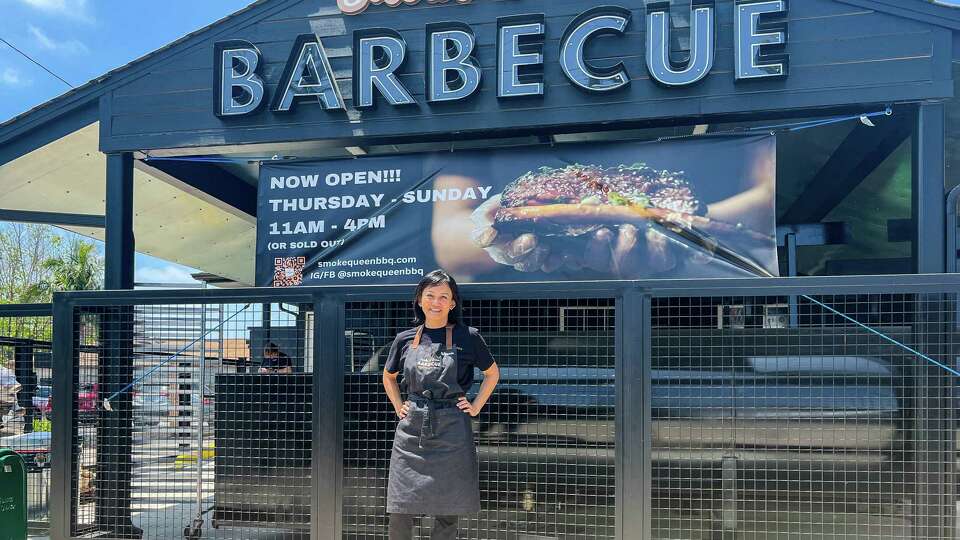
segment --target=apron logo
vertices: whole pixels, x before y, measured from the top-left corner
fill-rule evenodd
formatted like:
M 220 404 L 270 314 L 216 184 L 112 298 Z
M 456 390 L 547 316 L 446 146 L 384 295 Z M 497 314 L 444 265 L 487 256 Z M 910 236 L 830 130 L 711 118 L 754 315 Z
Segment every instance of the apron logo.
M 439 351 L 439 345 L 431 345 L 432 350 L 430 354 L 425 355 L 418 360 L 417 365 L 417 369 L 428 370 L 439 369 L 443 367 L 446 362 L 452 363 L 454 353 L 451 351 Z
M 426 370 L 437 369 L 442 367 L 442 361 L 439 357 L 429 356 L 420 359 L 417 364 L 418 369 Z

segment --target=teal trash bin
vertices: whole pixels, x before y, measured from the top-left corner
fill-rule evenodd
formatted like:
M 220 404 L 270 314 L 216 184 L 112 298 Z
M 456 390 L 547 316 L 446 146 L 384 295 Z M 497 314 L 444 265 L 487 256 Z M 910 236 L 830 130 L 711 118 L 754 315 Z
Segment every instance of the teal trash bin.
M 0 540 L 27 540 L 27 498 L 26 487 L 27 483 L 26 466 L 21 456 L 12 450 L 4 448 L 0 450 Z

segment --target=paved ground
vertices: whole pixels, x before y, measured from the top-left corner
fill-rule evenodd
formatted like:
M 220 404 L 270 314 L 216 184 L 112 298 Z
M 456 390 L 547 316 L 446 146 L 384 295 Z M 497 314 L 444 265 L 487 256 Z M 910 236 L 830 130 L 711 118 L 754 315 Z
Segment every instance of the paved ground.
M 189 449 L 180 448 L 179 441 L 161 429 L 156 429 L 138 436 L 133 456 L 134 468 L 132 509 L 134 522 L 145 531 L 144 539 L 179 539 L 184 537 L 184 529 L 196 516 L 198 507 L 205 511 L 213 504 L 213 467 L 212 452 L 198 457 L 195 444 Z M 778 512 L 773 515 L 740 515 L 742 523 L 752 524 L 752 530 L 740 530 L 731 537 L 740 540 L 825 539 L 889 539 L 910 538 L 910 524 L 904 520 L 859 514 L 826 513 L 817 515 L 785 512 Z M 712 531 L 708 516 L 700 523 L 664 511 L 654 514 L 654 537 L 658 540 L 689 540 L 715 537 L 720 531 Z M 274 540 L 303 537 L 300 533 L 262 527 L 236 527 L 212 529 L 208 513 L 204 518 L 203 538 Z M 487 519 L 500 520 L 513 531 L 518 530 L 517 524 L 527 517 L 521 513 L 507 510 L 498 510 L 495 517 L 488 511 Z M 582 535 L 548 536 L 526 533 L 496 535 L 507 540 L 548 540 L 586 538 Z M 49 485 L 49 473 L 31 474 L 31 493 L 40 493 L 44 484 Z M 83 459 L 91 462 L 95 453 L 95 441 L 86 438 Z M 92 502 L 81 505 L 80 515 L 89 520 L 93 515 Z M 31 502 L 31 512 L 40 512 L 44 502 L 35 495 Z M 375 534 L 351 534 L 351 540 L 383 538 Z M 31 536 L 37 540 L 46 539 L 46 536 Z M 197 492 L 198 482 L 201 490 L 199 501 Z M 372 523 L 374 518 L 363 520 Z

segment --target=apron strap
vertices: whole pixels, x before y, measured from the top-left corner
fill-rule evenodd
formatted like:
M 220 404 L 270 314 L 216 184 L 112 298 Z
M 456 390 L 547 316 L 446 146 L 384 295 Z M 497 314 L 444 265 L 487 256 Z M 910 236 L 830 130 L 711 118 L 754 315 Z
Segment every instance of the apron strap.
M 419 346 L 424 326 L 422 325 L 418 327 L 418 328 L 414 339 L 411 344 L 410 349 L 416 350 Z
M 453 350 L 453 325 L 447 325 L 446 328 L 446 350 Z M 424 328 L 424 324 L 418 327 L 415 337 L 411 344 L 410 349 L 416 350 L 419 346 Z

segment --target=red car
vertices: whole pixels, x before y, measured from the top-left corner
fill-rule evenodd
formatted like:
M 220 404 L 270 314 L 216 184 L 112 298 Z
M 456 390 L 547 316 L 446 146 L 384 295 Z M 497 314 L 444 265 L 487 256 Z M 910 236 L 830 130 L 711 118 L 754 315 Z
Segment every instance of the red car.
M 96 419 L 98 395 L 98 387 L 97 383 L 89 384 L 90 383 L 81 385 L 78 395 L 78 405 L 79 419 L 82 421 L 93 421 Z
M 52 410 L 52 388 L 48 385 L 38 385 L 32 400 L 33 407 L 41 413 L 49 415 Z

